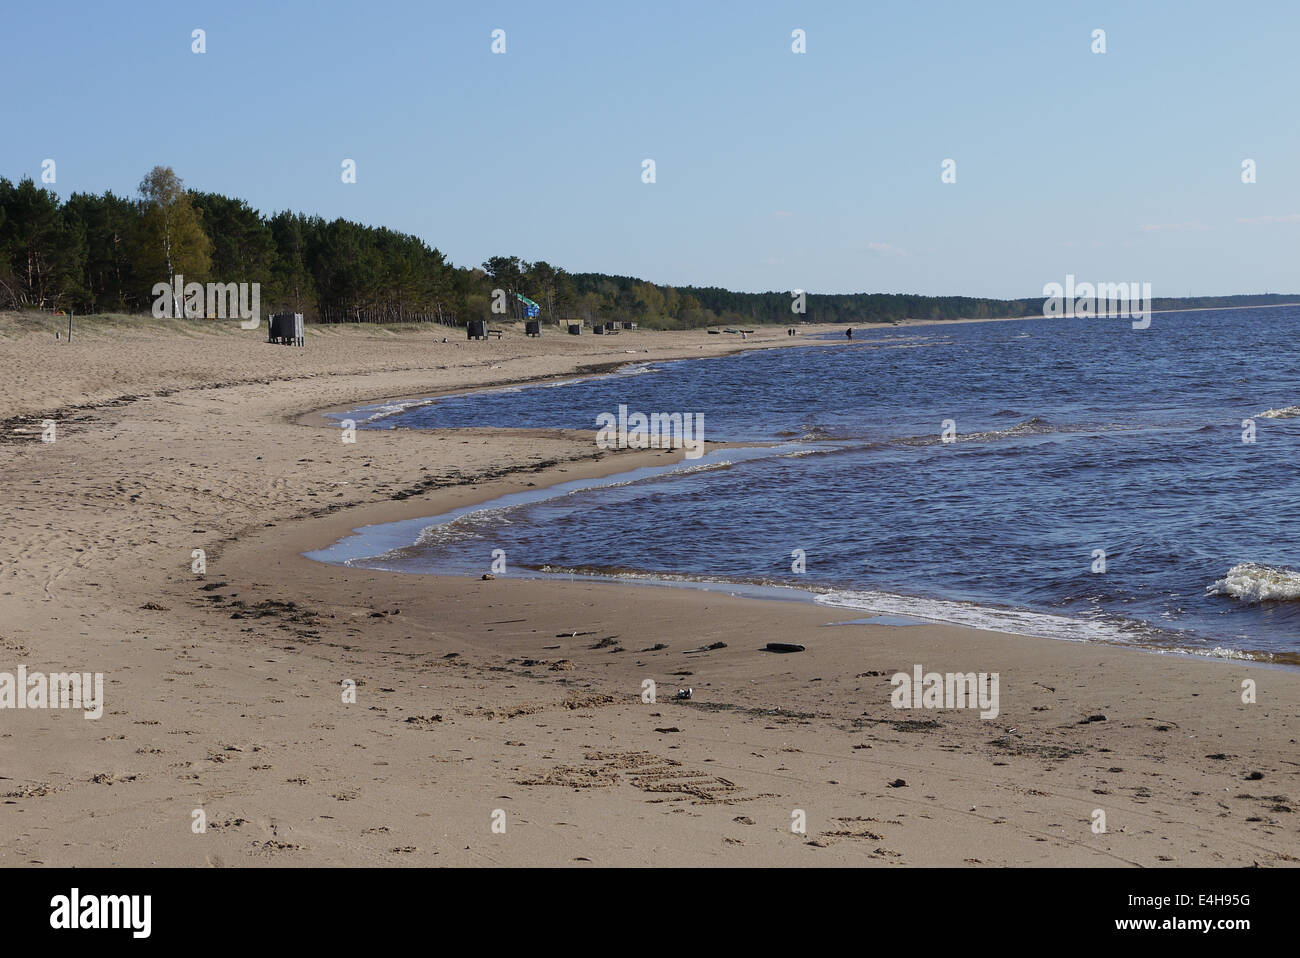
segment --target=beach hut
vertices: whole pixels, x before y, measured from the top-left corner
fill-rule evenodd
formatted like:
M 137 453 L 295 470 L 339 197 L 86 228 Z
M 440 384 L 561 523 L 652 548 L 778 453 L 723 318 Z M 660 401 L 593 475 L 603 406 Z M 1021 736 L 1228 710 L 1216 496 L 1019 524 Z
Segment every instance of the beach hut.
M 299 346 L 305 346 L 304 325 L 304 319 L 303 314 L 293 313 L 278 313 L 271 316 L 268 323 L 268 343 Z

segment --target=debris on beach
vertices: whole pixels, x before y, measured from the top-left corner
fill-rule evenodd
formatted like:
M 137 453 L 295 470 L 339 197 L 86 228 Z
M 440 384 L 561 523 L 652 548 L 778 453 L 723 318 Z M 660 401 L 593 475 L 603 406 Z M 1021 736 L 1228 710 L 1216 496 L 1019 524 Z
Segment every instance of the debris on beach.
M 679 688 L 674 698 L 678 700 L 690 700 L 693 696 L 693 688 L 688 687 L 684 689 Z
M 696 649 L 686 650 L 686 654 L 690 654 L 715 650 L 728 647 L 725 642 L 717 642 Z
M 443 722 L 443 716 L 440 714 L 434 714 L 429 716 L 410 716 L 404 719 L 404 722 L 410 724 L 422 727 L 427 727 L 430 725 Z
M 569 710 L 576 710 L 613 704 L 615 700 L 612 695 L 596 693 L 586 695 L 574 694 L 561 703 L 562 707 Z
M 779 653 L 793 653 L 806 651 L 806 647 L 800 644 L 775 642 L 769 642 L 765 647 L 767 651 Z

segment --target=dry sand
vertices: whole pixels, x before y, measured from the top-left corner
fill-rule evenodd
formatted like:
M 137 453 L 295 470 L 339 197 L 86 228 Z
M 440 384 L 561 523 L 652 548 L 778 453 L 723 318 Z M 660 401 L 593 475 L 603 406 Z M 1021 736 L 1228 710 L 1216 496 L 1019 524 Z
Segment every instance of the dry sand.
M 648 865 L 1279 865 L 1300 861 L 1300 672 L 936 626 L 833 626 L 849 615 L 806 603 L 755 600 L 693 590 L 583 582 L 407 576 L 323 565 L 300 557 L 364 524 L 433 514 L 510 491 L 667 461 L 673 452 L 597 452 L 589 435 L 556 431 L 362 431 L 353 446 L 309 412 L 336 405 L 569 373 L 589 366 L 792 345 L 779 329 L 750 338 L 655 332 L 467 343 L 452 330 L 336 327 L 310 330 L 307 350 L 271 346 L 229 324 L 79 322 L 72 344 L 55 342 L 56 321 L 0 315 L 0 356 L 7 421 L 0 435 L 0 669 L 103 671 L 107 706 L 97 722 L 70 710 L 0 710 L 0 863 L 7 865 Z M 888 677 L 919 662 L 928 670 L 1000 672 L 1001 714 L 991 722 L 970 711 L 894 711 Z M 761 651 L 768 640 L 805 643 L 807 652 L 782 656 Z M 55 444 L 35 440 L 45 415 L 58 421 Z M 206 550 L 206 576 L 190 572 L 192 549 Z M 1242 704 L 1242 679 L 1258 683 L 1258 704 Z M 643 680 L 657 682 L 657 704 L 642 703 Z M 342 703 L 343 681 L 356 682 L 356 704 Z M 690 702 L 671 700 L 680 684 L 694 687 Z M 1095 809 L 1105 811 L 1107 831 L 1092 832 Z M 791 830 L 796 809 L 806 816 L 806 834 Z

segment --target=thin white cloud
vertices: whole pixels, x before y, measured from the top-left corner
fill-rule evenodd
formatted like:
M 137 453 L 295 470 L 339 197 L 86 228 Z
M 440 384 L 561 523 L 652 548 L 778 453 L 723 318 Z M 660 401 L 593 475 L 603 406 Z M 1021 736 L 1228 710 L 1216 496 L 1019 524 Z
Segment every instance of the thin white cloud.
M 884 254 L 904 256 L 907 255 L 905 250 L 887 242 L 869 242 L 867 245 L 868 250 Z
M 1188 222 L 1190 223 L 1168 224 L 1145 224 L 1139 227 L 1140 231 L 1147 232 L 1170 231 L 1203 231 L 1210 230 L 1213 228 L 1205 224 Z
M 1257 217 L 1244 217 L 1236 219 L 1238 223 L 1254 225 L 1277 223 L 1285 223 L 1300 222 L 1300 213 L 1294 213 L 1280 216 L 1269 215 Z

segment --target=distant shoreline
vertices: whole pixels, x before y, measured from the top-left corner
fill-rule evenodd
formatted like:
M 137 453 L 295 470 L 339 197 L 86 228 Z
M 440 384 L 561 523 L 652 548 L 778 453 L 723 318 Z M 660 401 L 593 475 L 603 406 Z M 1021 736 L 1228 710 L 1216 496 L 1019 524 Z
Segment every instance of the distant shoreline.
M 860 325 L 873 327 L 887 325 L 899 327 L 996 322 L 1029 321 L 1050 318 L 1107 318 L 1105 317 L 1082 317 L 1074 316 L 1044 317 L 1041 313 L 1017 317 L 965 318 L 946 320 L 920 319 L 895 322 L 869 322 Z M 1206 307 L 1191 307 L 1179 309 L 1154 309 L 1150 311 L 1151 315 L 1211 311 L 1227 311 L 1300 307 L 1300 301 L 1284 303 Z M 851 326 L 853 323 L 837 323 L 836 326 Z

